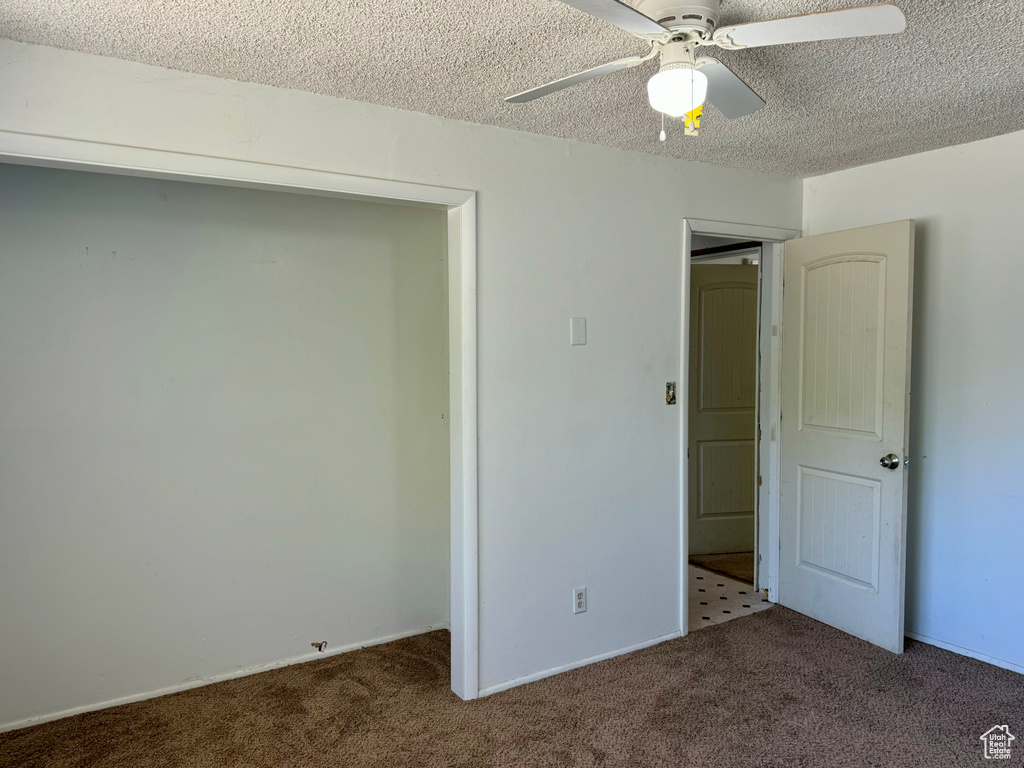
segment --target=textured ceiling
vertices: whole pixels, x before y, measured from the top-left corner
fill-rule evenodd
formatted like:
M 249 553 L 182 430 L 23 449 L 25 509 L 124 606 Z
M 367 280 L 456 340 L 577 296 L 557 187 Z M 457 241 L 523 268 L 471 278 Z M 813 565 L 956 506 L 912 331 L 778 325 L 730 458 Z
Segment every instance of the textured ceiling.
M 768 101 L 768 107 L 750 116 L 730 122 L 708 106 L 699 137 L 685 137 L 678 123 L 664 145 L 657 140 L 659 117 L 646 103 L 645 80 L 655 71 L 651 65 L 602 78 L 525 105 L 504 105 L 502 97 L 613 59 L 647 51 L 646 43 L 555 0 L 4 0 L 0 5 L 0 37 L 142 62 L 190 72 L 285 87 L 598 144 L 790 176 L 808 176 L 1024 129 L 1024 0 L 896 0 L 908 18 L 908 31 L 898 36 L 784 46 L 735 52 L 711 49 Z M 864 0 L 723 0 L 721 25 L 861 4 Z

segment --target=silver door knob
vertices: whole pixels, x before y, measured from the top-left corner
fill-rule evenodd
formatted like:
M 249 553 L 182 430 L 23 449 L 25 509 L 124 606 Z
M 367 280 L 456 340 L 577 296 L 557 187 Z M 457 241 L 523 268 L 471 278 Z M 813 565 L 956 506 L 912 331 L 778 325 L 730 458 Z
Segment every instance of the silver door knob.
M 898 468 L 901 462 L 898 456 L 894 454 L 890 454 L 880 459 L 880 465 L 884 468 L 894 470 Z

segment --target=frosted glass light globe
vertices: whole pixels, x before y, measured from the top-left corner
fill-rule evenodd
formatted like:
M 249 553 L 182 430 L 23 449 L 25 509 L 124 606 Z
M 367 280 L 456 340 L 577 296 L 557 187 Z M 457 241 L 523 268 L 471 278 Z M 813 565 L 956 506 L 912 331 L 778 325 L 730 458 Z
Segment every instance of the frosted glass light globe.
M 649 102 L 654 109 L 678 119 L 704 103 L 706 97 L 708 81 L 706 75 L 687 64 L 670 64 L 665 66 L 648 81 Z

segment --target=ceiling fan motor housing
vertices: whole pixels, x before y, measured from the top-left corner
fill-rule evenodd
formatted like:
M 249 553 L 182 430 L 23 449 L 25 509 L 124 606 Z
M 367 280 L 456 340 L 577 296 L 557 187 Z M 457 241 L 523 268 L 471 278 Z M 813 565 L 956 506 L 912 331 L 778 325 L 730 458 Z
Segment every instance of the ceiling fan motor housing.
M 709 37 L 717 28 L 720 16 L 720 0 L 699 0 L 681 5 L 677 0 L 640 0 L 636 6 L 637 10 L 672 31 L 688 32 L 695 31 L 702 37 Z

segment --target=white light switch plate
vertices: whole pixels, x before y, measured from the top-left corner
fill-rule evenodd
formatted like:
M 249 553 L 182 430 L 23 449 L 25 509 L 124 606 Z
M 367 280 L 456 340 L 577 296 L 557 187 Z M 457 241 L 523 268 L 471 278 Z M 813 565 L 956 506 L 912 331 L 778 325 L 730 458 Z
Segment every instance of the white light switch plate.
M 570 320 L 570 344 L 573 346 L 581 346 L 587 344 L 586 317 L 572 317 Z

